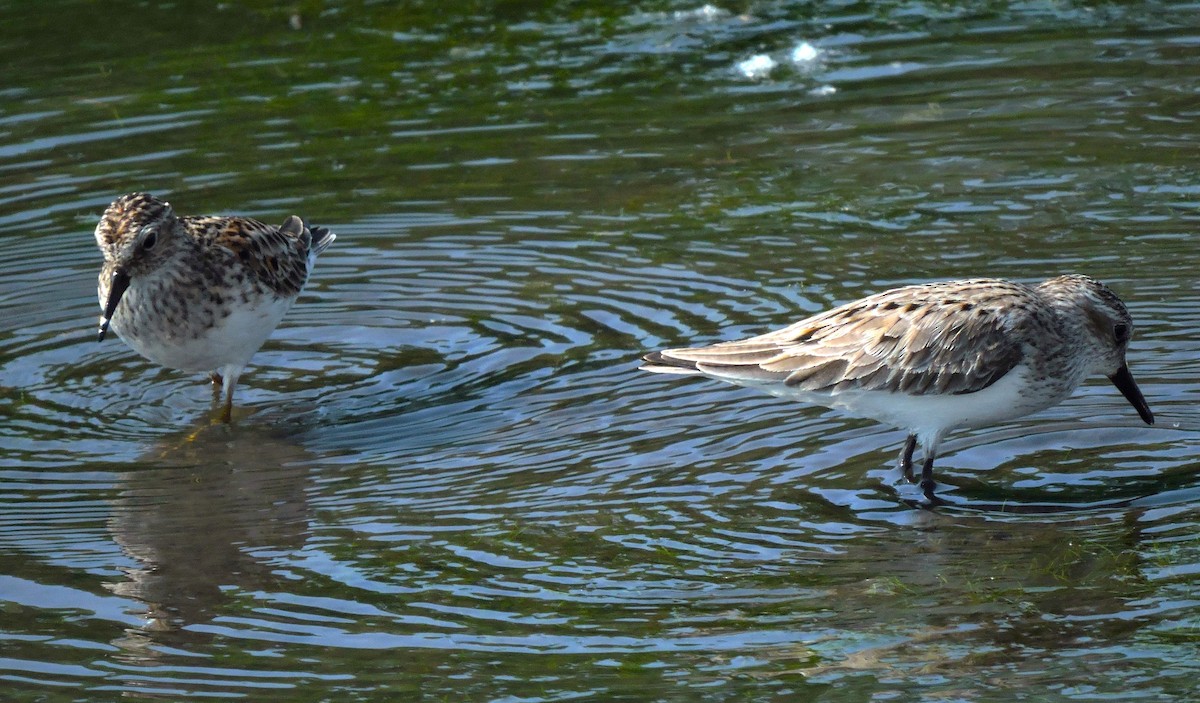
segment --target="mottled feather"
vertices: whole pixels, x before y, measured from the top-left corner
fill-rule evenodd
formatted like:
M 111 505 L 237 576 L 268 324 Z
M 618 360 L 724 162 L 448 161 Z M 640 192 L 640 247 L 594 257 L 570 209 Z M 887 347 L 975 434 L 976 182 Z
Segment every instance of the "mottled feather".
M 1133 322 L 1121 300 L 1106 285 L 1085 276 L 1065 275 L 1031 286 L 989 278 L 910 286 L 880 293 L 808 318 L 780 330 L 744 340 L 697 348 L 669 349 L 645 355 L 644 371 L 701 376 L 759 388 L 775 395 L 823 405 L 908 430 L 909 436 L 899 459 L 904 476 L 913 477 L 913 452 L 918 441 L 925 453 L 920 483 L 929 502 L 937 502 L 932 468 L 939 444 L 948 429 L 979 426 L 1024 416 L 1063 401 L 1091 373 L 1104 372 L 1148 425 L 1154 422 L 1153 415 L 1124 360 Z
M 1021 362 L 1024 352 L 1013 329 L 1018 325 L 1045 325 L 1036 290 L 1023 284 L 987 279 L 952 282 L 954 295 L 946 295 L 952 284 L 940 283 L 910 286 L 880 293 L 824 312 L 782 329 L 755 337 L 698 348 L 669 349 L 646 357 L 650 363 L 689 368 L 717 377 L 756 383 L 783 383 L 800 391 L 837 392 L 849 390 L 878 390 L 916 395 L 974 393 L 993 384 Z
M 282 319 L 303 288 L 319 254 L 337 238 L 328 229 L 306 225 L 299 217 L 290 216 L 278 227 L 248 217 L 177 216 L 169 204 L 144 192 L 121 196 L 107 208 L 94 233 L 105 260 L 98 282 L 98 297 L 103 314 L 98 337 L 102 342 L 110 326 L 132 348 L 158 364 L 187 371 L 217 370 L 226 396 L 224 419 L 229 420 L 233 388 L 243 368 Z
M 225 263 L 224 265 L 240 265 L 255 279 L 281 297 L 290 297 L 299 294 L 308 276 L 308 253 L 311 243 L 311 236 L 305 228 L 298 233 L 247 217 L 224 217 L 196 216 L 179 218 L 208 257 L 224 258 L 223 251 L 237 260 L 237 264 Z

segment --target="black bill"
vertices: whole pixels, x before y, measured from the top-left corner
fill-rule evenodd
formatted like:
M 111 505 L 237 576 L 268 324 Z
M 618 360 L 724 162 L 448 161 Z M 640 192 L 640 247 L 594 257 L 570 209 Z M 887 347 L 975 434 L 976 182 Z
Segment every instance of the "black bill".
M 118 270 L 113 273 L 110 283 L 110 289 L 108 298 L 106 302 L 98 334 L 98 341 L 103 341 L 106 335 L 112 317 L 118 305 L 130 282 L 129 276 L 123 270 Z
M 1138 412 L 1142 420 L 1148 424 L 1154 424 L 1154 416 L 1127 366 L 1122 365 L 1118 371 L 1108 378 Z

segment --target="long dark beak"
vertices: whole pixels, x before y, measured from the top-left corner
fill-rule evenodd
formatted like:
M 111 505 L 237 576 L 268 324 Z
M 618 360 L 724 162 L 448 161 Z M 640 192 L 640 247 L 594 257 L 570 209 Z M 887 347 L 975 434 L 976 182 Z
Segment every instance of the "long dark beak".
M 112 276 L 109 295 L 104 310 L 104 315 L 99 328 L 98 337 L 98 342 L 104 340 L 112 317 L 118 305 L 130 282 L 129 276 L 122 269 L 117 269 Z
M 1138 412 L 1142 420 L 1148 424 L 1154 424 L 1154 417 L 1143 395 L 1126 365 L 1122 365 L 1118 371 L 1109 377 L 1110 380 Z

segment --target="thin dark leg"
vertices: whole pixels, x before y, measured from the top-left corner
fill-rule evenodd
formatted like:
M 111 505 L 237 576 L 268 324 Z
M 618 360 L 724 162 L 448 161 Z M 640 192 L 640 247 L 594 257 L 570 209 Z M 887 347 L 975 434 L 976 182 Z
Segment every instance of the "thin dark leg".
M 940 505 L 945 502 L 938 498 L 935 493 L 936 484 L 933 478 L 933 464 L 934 458 L 931 454 L 930 456 L 925 457 L 922 468 L 920 486 L 925 496 L 929 501 L 931 505 Z
M 905 479 L 910 482 L 914 482 L 913 467 L 913 455 L 915 450 L 917 438 L 915 434 L 909 434 L 907 438 L 899 459 L 899 463 Z

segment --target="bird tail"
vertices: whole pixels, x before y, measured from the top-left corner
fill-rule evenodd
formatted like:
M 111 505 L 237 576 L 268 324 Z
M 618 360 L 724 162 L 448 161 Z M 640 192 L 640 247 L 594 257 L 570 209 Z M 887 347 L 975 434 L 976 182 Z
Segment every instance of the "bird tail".
M 318 226 L 310 226 L 306 221 L 304 224 L 309 231 L 311 236 L 311 246 L 310 251 L 314 256 L 322 253 L 331 244 L 337 239 L 336 234 L 327 228 Z
M 701 375 L 702 373 L 697 367 L 697 362 L 666 356 L 661 352 L 652 352 L 643 357 L 644 364 L 638 369 L 649 372 L 682 375 Z
M 307 244 L 310 263 L 331 244 L 336 240 L 336 235 L 326 228 L 311 225 L 306 221 L 297 216 L 293 215 L 288 217 L 280 227 L 280 233 L 294 238 Z

